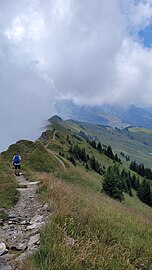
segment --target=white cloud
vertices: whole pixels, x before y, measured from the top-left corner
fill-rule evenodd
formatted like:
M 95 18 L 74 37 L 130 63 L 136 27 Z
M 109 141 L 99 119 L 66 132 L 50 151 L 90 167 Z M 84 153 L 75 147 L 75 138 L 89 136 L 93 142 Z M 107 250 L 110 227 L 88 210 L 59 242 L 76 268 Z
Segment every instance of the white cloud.
M 143 105 L 152 104 L 152 92 L 151 85 L 152 81 L 151 77 L 152 69 L 152 50 L 143 48 L 141 45 L 129 39 L 124 41 L 122 47 L 119 54 L 117 56 L 117 96 L 116 101 L 120 103 L 125 101 L 128 105 L 129 104 L 133 103 Z
M 13 21 L 11 28 L 12 29 L 7 28 L 9 29 L 6 29 L 5 33 L 8 38 L 9 39 L 13 39 L 19 41 L 21 41 L 25 35 L 25 28 L 22 23 L 20 18 L 17 15 Z
M 43 19 L 41 15 L 36 12 L 31 12 L 31 14 L 29 13 L 28 15 L 24 14 L 19 15 L 21 16 L 16 16 L 13 20 L 8 28 L 4 32 L 8 38 L 8 39 L 12 40 L 16 42 L 21 41 L 25 41 L 25 39 L 33 40 L 37 42 L 43 38 L 44 38 L 46 33 L 45 28 L 45 24 Z
M 39 126 L 41 122 L 51 114 L 53 101 L 58 98 L 65 98 L 69 97 L 81 104 L 117 103 L 128 104 L 132 103 L 139 104 L 152 104 L 152 75 L 152 51 L 144 47 L 137 38 L 137 32 L 151 23 L 152 17 L 152 0 L 146 0 L 136 1 L 130 0 L 112 0 L 108 1 L 92 0 L 48 0 L 44 1 L 40 0 L 16 0 L 12 1 L 6 0 L 0 2 L 0 23 L 1 27 L 0 32 L 0 61 L 1 65 L 0 72 L 0 114 L 5 116 L 0 120 L 4 125 L 10 118 L 13 123 L 14 129 L 14 135 L 19 122 L 24 134 L 29 134 Z M 20 114 L 16 120 L 19 108 Z M 13 128 L 11 126 L 10 135 Z M 31 123 L 35 122 L 35 126 Z
M 52 12 L 54 20 L 58 21 L 56 22 L 61 22 L 65 20 L 66 20 L 67 16 L 69 16 L 70 2 L 70 0 L 56 0 L 55 3 L 54 7 Z
M 141 0 L 137 1 L 129 0 L 122 0 L 121 6 L 123 12 L 126 17 L 127 22 L 129 27 L 131 31 L 138 31 L 139 29 L 143 29 L 148 25 L 152 23 L 152 1 L 150 0 Z

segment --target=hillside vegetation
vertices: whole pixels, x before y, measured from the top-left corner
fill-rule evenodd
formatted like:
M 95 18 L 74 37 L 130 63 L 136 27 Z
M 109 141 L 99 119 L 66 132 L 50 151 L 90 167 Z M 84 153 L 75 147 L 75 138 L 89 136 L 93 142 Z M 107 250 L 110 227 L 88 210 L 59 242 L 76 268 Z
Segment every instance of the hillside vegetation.
M 152 154 L 152 148 L 151 131 L 147 129 L 141 128 L 124 128 L 126 129 L 113 128 L 84 122 L 72 121 L 74 120 L 63 121 L 59 123 L 54 121 L 53 125 L 56 129 L 61 131 L 66 128 L 68 132 L 72 132 L 83 139 L 89 138 L 88 139 L 100 141 L 102 144 L 111 145 L 114 151 L 119 154 L 122 152 L 129 157 L 133 161 L 135 160 L 139 164 L 144 163 L 146 167 L 152 168 L 151 156 Z M 51 126 L 52 128 L 52 123 Z
M 133 188 L 131 197 L 124 191 L 124 200 L 121 202 L 114 200 L 107 196 L 102 192 L 102 185 L 105 173 L 109 167 L 115 165 L 119 168 L 120 172 L 124 169 L 129 172 L 129 163 L 117 152 L 122 162 L 118 162 L 109 157 L 103 152 L 101 153 L 83 138 L 79 133 L 83 128 L 79 126 L 75 122 L 73 126 L 68 123 L 60 122 L 54 122 L 51 127 L 52 129 L 43 133 L 39 140 L 34 143 L 29 141 L 20 141 L 9 147 L 8 151 L 2 154 L 4 161 L 11 165 L 12 157 L 16 151 L 20 153 L 22 157 L 23 170 L 28 178 L 42 181 L 38 193 L 40 199 L 48 202 L 51 206 L 52 211 L 51 220 L 41 232 L 41 240 L 39 250 L 28 259 L 23 266 L 23 270 L 83 270 L 94 270 L 98 269 L 109 270 L 136 270 L 134 269 L 147 270 L 152 268 L 152 208 L 141 202 L 136 195 L 136 191 Z M 77 145 L 81 150 L 79 154 L 84 154 L 79 158 L 73 155 L 70 150 L 73 145 Z M 91 160 L 97 161 L 102 170 L 97 171 L 92 164 Z M 130 175 L 138 175 L 130 171 Z M 104 143 L 108 144 L 105 137 Z M 139 176 L 139 182 L 143 178 Z M 85 159 L 87 155 L 90 159 Z M 119 151 L 122 150 L 120 145 Z M 94 139 L 93 135 L 89 135 Z M 88 134 L 85 129 L 85 134 Z
M 14 177 L 12 173 L 12 169 L 5 161 L 1 155 L 0 156 L 0 209 L 1 207 L 0 214 L 0 219 L 2 218 L 6 218 L 6 215 L 4 209 L 10 208 L 13 204 L 14 205 L 17 200 L 18 200 L 19 194 L 17 191 L 17 185 Z

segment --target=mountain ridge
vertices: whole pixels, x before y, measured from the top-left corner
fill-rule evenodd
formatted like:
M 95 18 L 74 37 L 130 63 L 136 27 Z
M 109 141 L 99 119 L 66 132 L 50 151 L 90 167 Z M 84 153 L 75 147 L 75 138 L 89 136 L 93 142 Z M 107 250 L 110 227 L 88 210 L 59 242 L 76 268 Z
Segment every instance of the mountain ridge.
M 7 151 L 3 152 L 1 155 L 3 161 L 9 168 L 8 172 L 13 176 L 12 163 L 12 155 L 17 151 L 22 155 L 22 169 L 26 178 L 38 181 L 39 183 L 37 194 L 43 205 L 47 202 L 51 209 L 51 217 L 46 226 L 41 232 L 39 247 L 37 251 L 25 261 L 22 261 L 21 270 L 33 270 L 43 268 L 44 270 L 59 269 L 73 269 L 77 270 L 92 269 L 119 270 L 151 269 L 152 263 L 151 259 L 152 255 L 151 236 L 152 229 L 151 216 L 152 210 L 149 206 L 142 202 L 134 188 L 138 188 L 135 184 L 143 183 L 142 177 L 135 172 L 129 169 L 130 162 L 128 158 L 119 154 L 122 149 L 121 139 L 127 148 L 129 143 L 135 146 L 136 151 L 141 147 L 143 138 L 142 133 L 146 136 L 145 147 L 149 149 L 151 141 L 149 131 L 140 131 L 135 128 L 131 129 L 114 129 L 109 127 L 76 121 L 64 121 L 56 116 L 49 124 L 43 133 L 36 142 L 21 140 L 9 147 Z M 104 183 L 108 172 L 112 172 L 115 174 L 115 181 L 121 176 L 123 185 L 118 188 L 124 191 L 121 198 L 118 190 L 116 188 L 117 196 L 114 191 L 115 198 L 123 199 L 122 202 L 112 199 L 103 192 Z M 114 137 L 117 137 L 118 149 L 109 146 L 114 142 Z M 4 182 L 6 178 L 7 170 L 8 169 L 4 168 Z M 2 191 L 6 194 L 5 185 L 1 185 Z M 112 173 L 109 178 L 115 186 Z M 92 136 L 92 141 L 88 141 L 88 136 Z M 98 142 L 102 138 L 101 143 Z M 0 185 L 2 181 L 0 177 Z M 1 195 L 0 200 L 3 199 Z
M 128 127 L 133 125 L 134 126 L 140 126 L 145 128 L 152 129 L 152 109 L 150 108 L 146 108 L 138 107 L 134 105 L 130 105 L 129 107 L 125 108 L 121 106 L 112 105 L 92 106 L 82 106 L 74 104 L 71 100 L 61 100 L 56 102 L 55 107 L 56 112 L 64 118 L 62 119 L 67 119 L 72 118 L 70 119 L 76 120 L 76 119 L 80 121 L 91 122 L 95 124 L 107 125 L 108 126 L 122 128 Z

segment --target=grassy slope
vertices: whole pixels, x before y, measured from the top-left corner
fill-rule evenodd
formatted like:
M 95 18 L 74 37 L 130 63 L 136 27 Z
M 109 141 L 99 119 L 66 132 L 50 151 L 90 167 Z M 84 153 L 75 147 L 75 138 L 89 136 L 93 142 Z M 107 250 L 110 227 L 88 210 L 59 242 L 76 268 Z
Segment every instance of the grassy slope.
M 32 177 L 33 171 L 44 172 L 52 172 L 56 171 L 56 168 L 61 169 L 61 166 L 54 156 L 50 153 L 47 150 L 40 142 L 33 142 L 24 140 L 20 140 L 22 141 L 19 141 L 15 144 L 11 145 L 7 151 L 2 153 L 3 156 L 8 162 L 10 165 L 12 162 L 12 157 L 13 157 L 15 153 L 19 153 L 21 155 L 22 159 L 21 164 L 22 168 L 22 172 L 26 172 L 26 176 Z
M 151 132 L 145 129 L 134 128 L 130 128 L 129 130 L 125 129 L 121 129 L 121 130 L 113 128 L 107 127 L 103 127 L 98 125 L 94 125 L 89 123 L 85 123 L 77 122 L 74 123 L 70 121 L 66 121 L 61 124 L 67 127 L 67 128 L 76 133 L 79 133 L 80 130 L 84 131 L 86 134 L 92 136 L 92 138 L 96 138 L 98 140 L 103 144 L 111 145 L 114 151 L 118 153 L 122 152 L 121 151 L 130 156 L 131 160 L 136 160 L 137 163 L 143 163 L 148 167 L 152 168 L 151 158 L 152 148 Z
M 108 119 L 109 126 L 116 127 L 124 128 L 128 126 L 129 124 L 122 121 L 122 119 L 114 115 L 106 113 L 101 113 L 100 116 L 106 119 L 107 121 Z
M 21 165 L 21 171 L 26 174 L 26 178 L 34 179 L 34 172 L 47 172 L 51 173 L 56 171 L 56 173 L 61 170 L 61 165 L 57 159 L 56 159 L 52 153 L 48 152 L 43 145 L 39 142 L 34 143 L 30 141 L 25 140 L 21 140 L 15 144 L 11 145 L 7 151 L 3 152 L 0 156 L 0 208 L 9 208 L 15 204 L 19 197 L 19 193 L 17 190 L 17 184 L 13 175 L 13 165 L 12 163 L 13 157 L 16 153 L 20 154 L 22 158 Z M 4 212 L 0 210 L 0 218 L 4 217 Z
M 40 250 L 27 261 L 23 268 L 25 270 L 33 270 L 37 269 L 44 270 L 72 270 L 90 269 L 121 270 L 150 269 L 152 262 L 152 248 L 151 244 L 152 238 L 152 209 L 140 202 L 136 196 L 132 197 L 126 196 L 124 203 L 117 202 L 107 197 L 101 193 L 101 187 L 102 177 L 96 173 L 90 171 L 86 171 L 80 164 L 75 167 L 63 158 L 63 160 L 66 165 L 66 170 L 60 170 L 54 171 L 54 176 L 47 173 L 35 173 L 34 177 L 41 180 L 43 184 L 40 190 L 41 197 L 47 200 L 52 206 L 52 212 L 51 221 L 41 233 L 41 241 Z M 54 145 L 58 145 L 58 148 L 61 148 L 66 152 L 68 148 L 66 137 L 68 135 L 58 132 L 55 140 L 48 143 L 49 149 L 55 150 Z M 98 156 L 98 153 L 84 142 L 77 141 L 85 147 L 91 152 L 97 156 L 101 163 L 108 167 L 110 161 L 103 155 Z M 68 244 L 68 237 L 74 238 L 74 246 Z M 70 137 L 71 140 L 76 140 L 74 139 Z
M 46 187 L 47 192 L 44 195 L 51 204 L 53 213 L 50 224 L 41 232 L 41 242 L 40 249 L 24 266 L 23 270 L 32 269 L 30 270 L 39 269 L 43 270 L 70 269 L 108 269 L 118 270 L 125 269 L 150 269 L 152 254 L 151 239 L 152 241 L 152 228 L 151 209 L 139 202 L 138 205 L 144 210 L 135 212 L 137 209 L 119 203 L 108 198 L 96 190 L 87 188 L 87 183 L 83 186 L 77 185 L 76 179 L 72 179 L 73 183 L 70 183 L 62 177 L 62 181 L 55 177 L 43 174 L 38 176 Z M 75 241 L 74 247 L 67 244 L 67 237 L 72 237 Z M 77 177 L 79 173 L 81 178 L 82 176 L 78 168 Z
M 19 194 L 16 189 L 17 187 L 17 185 L 12 171 L 1 155 L 0 156 L 0 208 L 5 208 L 5 209 L 9 208 L 14 205 L 14 204 L 17 200 L 19 196 Z M 2 218 L 5 216 L 2 210 L 0 213 L 0 218 Z
M 123 203 L 117 202 L 107 197 L 101 193 L 102 181 L 102 177 L 92 171 L 87 171 L 79 162 L 76 167 L 64 158 L 62 160 L 66 167 L 66 171 L 58 160 L 54 157 L 54 153 L 58 154 L 61 149 L 66 153 L 70 145 L 66 138 L 70 134 L 70 130 L 66 130 L 58 124 L 59 132 L 56 133 L 55 140 L 52 141 L 50 132 L 42 142 L 20 141 L 14 145 L 10 146 L 8 150 L 2 154 L 1 160 L 3 169 L 7 166 L 12 164 L 12 156 L 18 151 L 22 157 L 22 169 L 29 176 L 42 182 L 39 192 L 41 199 L 46 200 L 51 204 L 52 210 L 51 221 L 41 233 L 41 243 L 40 248 L 23 266 L 23 270 L 56 270 L 60 269 L 71 270 L 91 269 L 120 270 L 150 269 L 152 262 L 152 209 L 140 202 L 135 195 L 133 198 L 127 196 Z M 71 142 L 76 142 L 80 145 L 86 148 L 87 152 L 96 156 L 100 163 L 106 167 L 114 163 L 104 155 L 101 155 L 84 141 L 80 141 L 70 136 Z M 68 237 L 74 238 L 74 245 L 68 244 Z M 9 171 L 12 176 L 12 171 L 7 168 L 7 172 Z

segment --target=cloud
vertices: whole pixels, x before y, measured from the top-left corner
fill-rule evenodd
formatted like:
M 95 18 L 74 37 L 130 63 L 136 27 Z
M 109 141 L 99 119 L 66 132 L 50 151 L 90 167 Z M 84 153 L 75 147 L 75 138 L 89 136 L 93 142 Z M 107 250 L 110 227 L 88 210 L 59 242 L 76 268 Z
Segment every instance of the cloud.
M 130 29 L 134 30 L 135 32 L 139 30 L 144 29 L 147 25 L 151 24 L 152 20 L 152 1 L 150 0 L 139 0 L 135 1 L 129 0 L 128 1 L 122 0 L 122 8 L 123 12 L 126 17 L 128 25 L 129 25 Z
M 53 111 L 53 103 L 55 99 L 70 98 L 79 104 L 90 104 L 88 105 L 108 103 L 128 104 L 132 103 L 144 105 L 152 105 L 152 80 L 151 76 L 152 72 L 152 50 L 145 47 L 139 37 L 138 32 L 151 24 L 152 16 L 152 0 L 146 0 L 137 1 L 129 0 L 114 0 L 108 1 L 90 0 L 48 0 L 44 1 L 40 0 L 16 0 L 12 1 L 6 0 L 0 2 L 0 61 L 1 65 L 0 72 L 0 117 L 2 130 L 1 137 L 1 144 L 6 145 L 11 141 L 24 137 L 33 138 L 38 135 L 38 128 L 42 126 L 43 121 L 49 117 Z

